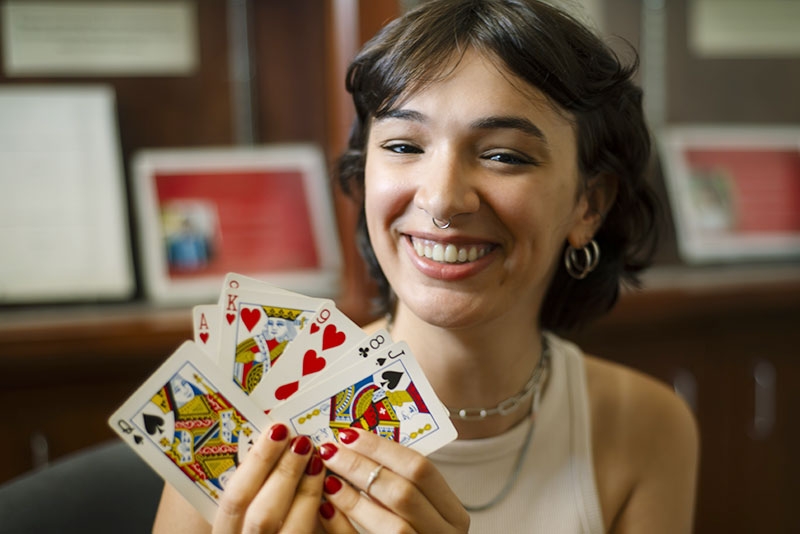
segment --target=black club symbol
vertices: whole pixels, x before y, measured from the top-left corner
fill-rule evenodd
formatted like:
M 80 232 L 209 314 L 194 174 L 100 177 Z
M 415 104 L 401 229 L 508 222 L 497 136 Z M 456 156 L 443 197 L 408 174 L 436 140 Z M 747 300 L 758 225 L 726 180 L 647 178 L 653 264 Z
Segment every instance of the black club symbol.
M 361 347 L 363 348 L 359 348 L 359 352 L 362 358 L 366 358 L 370 349 L 366 347 Z

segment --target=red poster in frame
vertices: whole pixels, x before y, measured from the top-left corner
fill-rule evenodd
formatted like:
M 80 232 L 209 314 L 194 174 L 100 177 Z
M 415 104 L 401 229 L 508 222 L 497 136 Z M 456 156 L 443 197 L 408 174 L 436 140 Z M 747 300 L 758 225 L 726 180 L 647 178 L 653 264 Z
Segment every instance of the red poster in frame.
M 733 262 L 800 258 L 800 128 L 751 126 L 675 126 L 664 131 L 659 138 L 666 185 L 675 223 L 679 250 L 683 259 L 689 263 Z
M 312 145 L 294 144 L 244 148 L 218 149 L 150 150 L 136 154 L 133 169 L 145 288 L 148 298 L 155 302 L 200 302 L 216 298 L 226 273 L 235 272 L 261 279 L 287 289 L 315 296 L 334 296 L 337 292 L 341 266 L 341 254 L 324 158 L 320 150 Z

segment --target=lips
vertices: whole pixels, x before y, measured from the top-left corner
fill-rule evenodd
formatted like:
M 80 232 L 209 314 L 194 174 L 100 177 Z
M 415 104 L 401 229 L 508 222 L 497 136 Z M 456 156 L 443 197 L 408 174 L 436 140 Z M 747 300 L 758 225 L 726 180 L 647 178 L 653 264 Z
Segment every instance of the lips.
M 449 264 L 461 264 L 473 262 L 483 257 L 493 249 L 495 245 L 488 243 L 460 244 L 442 242 L 409 236 L 412 247 L 417 256 L 426 258 L 435 262 Z

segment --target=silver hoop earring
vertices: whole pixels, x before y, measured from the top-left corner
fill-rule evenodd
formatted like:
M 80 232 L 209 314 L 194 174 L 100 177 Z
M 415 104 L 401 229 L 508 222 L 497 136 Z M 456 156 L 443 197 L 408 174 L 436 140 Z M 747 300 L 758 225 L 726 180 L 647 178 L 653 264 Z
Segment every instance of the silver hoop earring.
M 432 217 L 432 221 L 434 225 L 435 226 L 440 229 L 446 229 L 450 227 L 452 222 L 452 218 L 448 218 L 446 222 L 443 222 L 436 218 L 437 217 Z
M 574 248 L 569 244 L 565 250 L 564 259 L 565 267 L 570 276 L 579 280 L 583 279 L 599 265 L 600 255 L 600 251 L 599 246 L 593 238 L 588 244 L 578 249 Z

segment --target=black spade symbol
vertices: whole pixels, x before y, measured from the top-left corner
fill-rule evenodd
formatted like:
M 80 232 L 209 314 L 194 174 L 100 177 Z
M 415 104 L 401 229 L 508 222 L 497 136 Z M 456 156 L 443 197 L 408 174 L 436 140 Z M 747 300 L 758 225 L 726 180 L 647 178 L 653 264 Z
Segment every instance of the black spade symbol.
M 378 358 L 377 361 L 378 366 L 383 366 L 386 361 L 386 358 Z
M 386 382 L 384 384 L 388 383 L 388 389 L 395 389 L 403 375 L 403 373 L 398 371 L 384 371 L 381 376 Z
M 164 419 L 156 415 L 146 414 L 143 417 L 144 425 L 146 430 L 149 435 L 154 435 L 157 431 L 159 434 L 163 432 Z
M 143 438 L 139 435 L 138 434 L 134 436 L 134 440 L 137 445 L 142 443 L 143 442 Z

